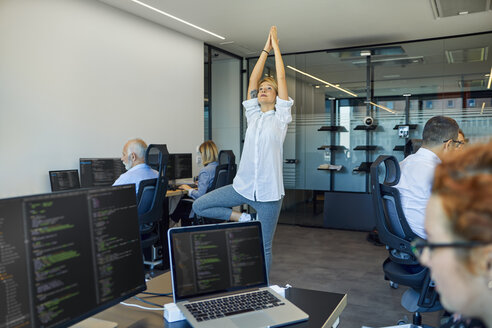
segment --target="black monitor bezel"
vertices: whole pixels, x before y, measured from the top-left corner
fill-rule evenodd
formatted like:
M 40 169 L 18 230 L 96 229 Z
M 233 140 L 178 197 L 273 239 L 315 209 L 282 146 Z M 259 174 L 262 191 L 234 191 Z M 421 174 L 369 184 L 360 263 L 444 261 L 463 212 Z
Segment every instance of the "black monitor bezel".
M 246 289 L 255 288 L 260 288 L 269 286 L 269 280 L 266 268 L 266 260 L 261 222 L 259 221 L 249 221 L 247 222 L 228 222 L 224 223 L 195 226 L 178 227 L 169 229 L 168 232 L 168 243 L 170 266 L 173 294 L 173 299 L 174 303 L 195 298 L 201 298 L 216 294 L 234 292 Z M 261 283 L 256 285 L 251 285 L 246 287 L 232 288 L 224 290 L 179 297 L 175 292 L 177 289 L 177 283 L 174 278 L 177 274 L 172 244 L 173 235 L 181 233 L 186 233 L 204 231 L 224 230 L 230 228 L 237 227 L 241 227 L 248 226 L 254 226 L 258 228 L 261 242 L 261 252 L 263 253 L 264 267 L 264 279 L 265 283 Z
M 51 191 L 53 192 L 66 191 L 80 189 L 81 187 L 79 170 L 77 169 L 66 169 L 64 170 L 51 170 L 47 173 L 49 174 Z M 52 177 L 52 173 L 69 172 L 73 172 L 74 171 L 77 173 L 77 177 L 79 185 L 79 186 L 74 188 L 61 190 L 54 190 L 53 179 L 50 177 Z
M 147 289 L 145 277 L 143 258 L 142 257 L 142 262 L 143 284 L 137 287 L 133 290 L 122 296 L 106 302 L 100 305 L 95 308 L 67 321 L 62 322 L 51 327 L 53 328 L 58 328 L 70 326 L 93 316 L 109 308 L 118 304 L 123 301 L 144 291 Z M 0 202 L 17 201 L 21 201 L 46 196 L 52 196 L 56 195 L 58 197 L 65 193 L 67 194 L 88 193 L 92 191 L 99 191 L 119 189 L 123 189 L 127 188 L 132 189 L 133 193 L 136 194 L 134 184 L 127 184 L 127 185 L 86 188 L 82 188 L 74 190 L 61 191 L 54 193 L 44 193 L 12 197 L 8 198 L 0 199 Z M 142 254 L 141 241 L 141 237 L 138 233 L 139 244 L 138 242 L 140 252 L 138 253 Z M 30 293 L 28 302 L 31 309 L 33 302 L 32 297 Z M 29 316 L 34 315 L 30 311 Z M 29 260 L 26 255 L 26 261 L 30 261 Z M 26 262 L 28 266 L 30 265 Z
M 82 166 L 81 166 L 83 161 L 91 161 L 91 172 L 92 172 L 92 161 L 103 160 L 105 160 L 120 161 L 124 168 L 124 164 L 121 162 L 121 158 L 115 157 L 85 157 L 83 158 L 79 158 L 79 176 L 80 184 L 81 188 L 93 188 L 108 187 L 112 185 L 98 186 L 94 186 L 93 176 L 92 173 L 91 173 L 91 181 L 92 185 L 90 186 L 83 186 L 82 183 L 83 179 L 82 178 Z M 119 177 L 115 177 L 115 182 L 116 180 Z M 125 170 L 126 172 L 126 167 Z
M 170 153 L 169 156 L 169 162 L 167 163 L 171 163 L 171 160 L 173 160 L 173 164 L 172 162 L 173 168 L 173 176 L 169 176 L 171 175 L 166 173 L 166 176 L 171 180 L 185 179 L 189 179 L 193 178 L 193 162 L 192 153 Z M 190 165 L 191 163 L 190 170 L 190 176 L 184 177 L 177 177 L 175 167 L 176 167 L 174 158 L 175 158 L 176 154 L 177 156 L 182 155 L 189 155 L 190 159 Z

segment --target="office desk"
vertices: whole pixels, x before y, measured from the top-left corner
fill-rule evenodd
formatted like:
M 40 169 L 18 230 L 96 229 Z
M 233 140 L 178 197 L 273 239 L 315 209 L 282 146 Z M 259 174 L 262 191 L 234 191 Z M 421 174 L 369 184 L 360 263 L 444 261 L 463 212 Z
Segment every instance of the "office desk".
M 304 311 L 310 315 L 309 321 L 287 326 L 292 327 L 328 328 L 332 327 L 347 304 L 347 295 L 296 288 L 290 288 L 286 294 L 286 298 L 292 302 Z M 186 320 L 170 323 L 163 318 L 163 311 L 150 311 L 119 304 L 96 315 L 95 318 L 116 322 L 120 328 L 129 327 L 135 328 L 154 327 L 166 327 L 173 328 L 190 327 Z M 167 272 L 147 282 L 147 292 L 166 293 L 172 292 L 170 272 Z M 164 304 L 172 302 L 172 297 L 153 297 L 145 299 L 158 304 Z M 151 307 L 153 306 L 130 299 L 125 302 Z M 140 294 L 139 297 L 145 297 L 150 295 Z
M 185 190 L 177 189 L 175 190 L 167 190 L 166 195 L 166 197 L 180 196 L 181 195 L 187 194 L 187 191 Z

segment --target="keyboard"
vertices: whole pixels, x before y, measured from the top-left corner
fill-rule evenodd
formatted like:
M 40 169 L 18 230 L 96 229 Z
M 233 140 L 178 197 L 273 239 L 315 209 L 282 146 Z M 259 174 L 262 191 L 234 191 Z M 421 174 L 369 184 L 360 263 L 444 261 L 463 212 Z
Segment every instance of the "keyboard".
M 286 304 L 282 302 L 269 291 L 265 290 L 262 291 L 247 293 L 204 301 L 199 301 L 191 303 L 185 304 L 186 307 L 198 322 L 203 321 L 210 320 L 247 312 L 255 311 L 284 305 Z
M 170 190 L 177 190 L 180 185 L 183 185 L 181 184 L 176 185 L 170 184 L 169 184 L 167 189 Z M 195 184 L 186 184 L 189 186 L 195 189 L 199 187 Z

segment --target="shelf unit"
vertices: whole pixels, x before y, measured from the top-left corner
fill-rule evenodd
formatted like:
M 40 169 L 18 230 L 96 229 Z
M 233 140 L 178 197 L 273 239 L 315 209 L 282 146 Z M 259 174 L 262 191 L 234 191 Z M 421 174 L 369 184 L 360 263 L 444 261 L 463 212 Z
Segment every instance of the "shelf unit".
M 393 130 L 397 130 L 402 126 L 408 126 L 409 128 L 409 130 L 416 130 L 418 126 L 418 124 L 396 124 L 393 128 Z M 393 149 L 393 151 L 400 151 L 405 152 L 405 145 L 395 145 Z M 410 137 L 404 138 L 405 142 L 409 142 L 408 141 Z M 408 121 L 408 118 L 407 119 Z
M 318 147 L 317 150 L 330 151 L 330 162 L 327 168 L 318 167 L 317 170 L 322 171 L 328 171 L 330 174 L 330 191 L 334 191 L 334 173 L 344 170 L 342 165 L 335 165 L 335 158 L 334 153 L 338 151 L 344 151 L 347 149 L 343 146 L 333 144 L 336 142 L 335 133 L 344 132 L 349 132 L 344 126 L 336 125 L 335 117 L 336 113 L 335 114 L 334 108 L 335 103 L 332 99 L 331 112 L 331 125 L 321 126 L 317 131 L 325 131 L 330 132 L 330 145 L 323 145 Z M 326 164 L 322 165 L 326 167 Z
M 328 149 L 334 151 L 338 151 L 347 149 L 343 146 L 335 145 L 326 145 L 316 148 L 319 150 L 324 150 Z
M 410 131 L 411 130 L 415 130 L 417 128 L 418 124 L 398 124 L 393 127 L 393 130 L 399 130 L 397 129 L 401 126 L 409 126 Z
M 318 129 L 318 131 L 323 131 L 340 132 L 347 132 L 346 128 L 343 126 L 339 126 L 334 125 L 330 126 L 323 126 Z
M 317 170 L 324 171 L 339 171 L 343 169 L 343 166 L 341 165 L 330 165 L 330 167 L 328 168 L 322 168 L 318 167 Z
M 368 125 L 370 126 L 364 125 L 358 125 L 353 129 L 356 130 L 363 130 L 370 131 L 374 130 L 379 126 L 376 124 L 372 125 Z
M 396 145 L 393 149 L 393 151 L 404 151 L 404 147 L 406 146 L 403 145 Z
M 366 161 L 361 163 L 358 167 L 356 167 L 352 170 L 353 172 L 370 173 L 370 165 L 373 163 L 369 161 L 371 160 L 370 152 L 377 150 L 379 146 L 375 145 L 365 144 L 367 145 L 361 145 L 357 146 L 352 150 L 359 151 L 366 151 Z M 370 144 L 371 140 L 369 133 L 375 132 L 378 127 L 378 124 L 373 124 L 371 125 L 359 125 L 355 126 L 354 130 L 362 131 L 366 131 L 366 142 Z M 368 184 L 368 174 L 366 177 L 366 189 Z
M 369 151 L 373 151 L 377 150 L 378 146 L 374 145 L 359 145 L 354 148 L 354 150 Z
M 372 164 L 372 162 L 361 162 L 358 167 L 353 169 L 354 172 L 362 172 L 369 173 L 370 171 L 370 167 Z

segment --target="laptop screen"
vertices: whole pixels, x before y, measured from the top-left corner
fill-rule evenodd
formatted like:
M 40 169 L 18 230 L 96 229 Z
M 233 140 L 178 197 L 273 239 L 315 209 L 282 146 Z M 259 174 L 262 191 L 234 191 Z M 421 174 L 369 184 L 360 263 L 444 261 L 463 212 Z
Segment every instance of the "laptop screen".
M 266 271 L 261 226 L 259 221 L 240 223 L 229 223 L 169 229 L 169 244 L 174 296 L 175 302 L 200 296 L 205 296 L 218 293 L 236 291 L 249 288 L 268 286 Z

